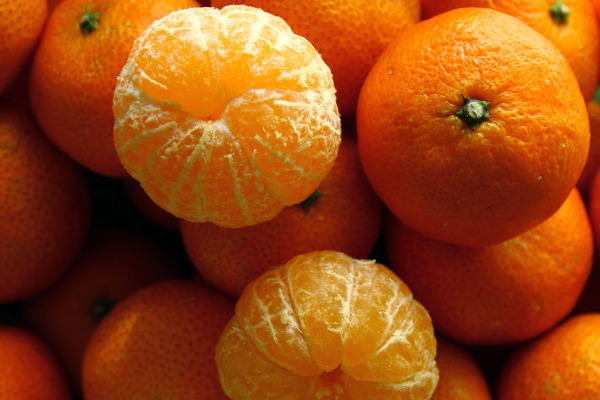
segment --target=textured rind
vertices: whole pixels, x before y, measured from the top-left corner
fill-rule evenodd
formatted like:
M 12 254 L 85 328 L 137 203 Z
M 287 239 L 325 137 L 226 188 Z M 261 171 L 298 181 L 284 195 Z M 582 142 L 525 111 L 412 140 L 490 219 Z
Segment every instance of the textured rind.
M 572 71 L 563 55 L 547 39 L 514 17 L 490 9 L 462 8 L 444 13 L 401 31 L 394 42 L 380 56 L 363 85 L 357 113 L 357 135 L 361 159 L 365 172 L 378 195 L 397 217 L 412 228 L 429 237 L 461 245 L 478 246 L 497 244 L 532 228 L 553 214 L 566 198 L 579 177 L 586 159 L 590 137 L 586 107 Z M 455 114 L 463 102 L 461 95 L 489 102 L 489 119 L 472 132 Z
M 153 24 L 138 39 L 118 80 L 113 107 L 116 120 L 114 134 L 117 152 L 128 173 L 137 180 L 156 203 L 179 218 L 195 222 L 211 222 L 228 228 L 250 225 L 273 218 L 283 207 L 302 201 L 316 188 L 332 166 L 342 136 L 331 72 L 310 43 L 292 32 L 283 20 L 250 7 L 230 6 L 223 9 L 199 8 L 175 12 Z M 157 45 L 176 54 L 186 48 L 189 53 L 165 57 L 156 50 Z
M 325 399 L 329 398 L 352 399 L 429 399 L 437 383 L 438 373 L 435 363 L 435 340 L 430 319 L 425 309 L 414 299 L 408 287 L 384 266 L 371 261 L 353 259 L 341 253 L 326 251 L 297 256 L 285 265 L 269 271 L 248 286 L 237 303 L 236 313 L 221 337 L 216 356 L 222 387 L 231 399 Z

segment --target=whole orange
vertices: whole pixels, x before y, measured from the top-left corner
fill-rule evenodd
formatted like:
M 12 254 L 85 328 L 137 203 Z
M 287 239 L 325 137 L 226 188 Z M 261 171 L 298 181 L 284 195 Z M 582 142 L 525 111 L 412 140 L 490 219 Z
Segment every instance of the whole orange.
M 502 367 L 495 399 L 500 400 L 520 400 L 525 399 L 548 400 L 571 400 L 596 399 L 600 398 L 600 369 L 596 367 L 600 362 L 600 313 L 589 313 L 571 317 L 543 336 L 517 350 Z
M 25 302 L 22 307 L 22 319 L 24 324 L 29 327 L 48 343 L 65 366 L 67 375 L 74 389 L 80 390 L 82 359 L 88 340 L 104 316 L 122 300 L 137 290 L 163 280 L 177 278 L 180 274 L 175 261 L 157 241 L 145 235 L 112 228 L 94 232 L 83 252 L 61 279 L 50 288 L 39 295 Z
M 91 216 L 91 198 L 87 180 L 82 168 L 62 153 L 44 136 L 29 109 L 1 103 L 0 108 L 0 302 L 22 300 L 38 293 L 52 284 L 65 272 L 82 248 L 89 229 Z
M 336 250 L 357 258 L 367 258 L 372 251 L 380 232 L 383 205 L 370 186 L 362 170 L 358 154 L 356 141 L 348 137 L 343 137 L 334 166 L 314 193 L 301 204 L 287 207 L 276 217 L 269 221 L 251 226 L 236 229 L 222 228 L 210 223 L 194 223 L 180 220 L 180 232 L 187 254 L 205 280 L 226 293 L 238 297 L 249 282 L 262 274 L 266 269 L 283 264 L 296 255 L 317 250 Z
M 70 400 L 71 396 L 63 373 L 55 356 L 39 338 L 30 332 L 19 327 L 0 325 L 0 398 L 9 400 L 32 400 L 36 399 L 53 400 Z
M 177 9 L 199 6 L 194 0 L 62 0 L 53 10 L 44 29 L 39 45 L 35 53 L 30 78 L 30 96 L 33 110 L 42 128 L 49 138 L 63 151 L 79 163 L 97 173 L 112 176 L 125 176 L 126 172 L 118 159 L 113 139 L 114 118 L 112 114 L 112 101 L 117 77 L 125 64 L 135 38 L 153 21 Z
M 469 350 L 456 343 L 441 336 L 436 337 L 437 343 L 436 362 L 440 375 L 439 380 L 431 400 L 492 400 L 491 394 L 488 384 L 479 364 Z
M 409 288 L 385 266 L 370 260 L 357 260 L 337 251 L 317 251 L 299 255 L 282 265 L 267 271 L 247 286 L 236 304 L 235 314 L 224 329 L 216 349 L 216 360 L 222 387 L 230 399 L 293 400 L 318 399 L 404 400 L 429 400 L 438 381 L 438 371 L 435 363 L 436 341 L 427 311 L 413 297 Z
M 181 400 L 227 400 L 219 384 L 215 359 L 215 347 L 222 331 L 234 312 L 234 301 L 210 287 L 186 281 L 173 280 L 158 283 L 137 291 L 119 303 L 102 321 L 92 335 L 84 356 L 82 373 L 83 391 L 86 400 L 176 399 Z
M 0 0 L 0 93 L 4 92 L 23 69 L 33 52 L 41 34 L 48 15 L 48 6 L 46 0 Z
M 488 7 L 516 17 L 546 37 L 565 55 L 577 78 L 583 96 L 586 103 L 591 100 L 597 84 L 600 72 L 600 31 L 594 8 L 590 0 L 530 0 L 525 2 L 518 0 L 422 0 L 423 17 L 427 18 L 460 7 Z
M 587 160 L 582 172 L 577 183 L 577 187 L 585 201 L 589 200 L 590 187 L 595 174 L 600 166 L 600 90 L 597 90 L 594 96 L 587 106 L 590 128 L 590 145 Z
M 341 115 L 354 115 L 361 86 L 371 67 L 380 53 L 394 38 L 398 31 L 417 22 L 420 14 L 419 2 L 414 0 L 382 0 L 378 1 L 366 0 L 310 0 L 287 2 L 276 0 L 211 0 L 211 6 L 220 8 L 227 5 L 240 4 L 256 7 L 282 18 L 289 24 L 293 31 L 309 40 L 319 52 L 326 63 L 331 69 L 336 90 L 337 103 Z
M 362 87 L 357 114 L 357 137 L 362 165 L 374 189 L 393 213 L 408 226 L 429 237 L 461 245 L 478 246 L 498 244 L 532 228 L 551 216 L 565 200 L 579 177 L 587 157 L 590 138 L 588 115 L 577 81 L 566 59 L 548 39 L 512 16 L 487 8 L 458 8 L 421 22 L 399 32 L 395 41 L 381 54 Z
M 421 235 L 402 224 L 396 219 L 392 219 L 385 233 L 385 238 L 390 267 L 408 284 L 415 296 L 428 310 L 437 331 L 463 343 L 494 345 L 521 342 L 545 332 L 570 313 L 582 292 L 592 267 L 594 246 L 591 226 L 585 206 L 577 190 L 574 189 L 563 205 L 552 217 L 533 229 L 498 245 L 479 247 L 464 247 L 434 240 Z

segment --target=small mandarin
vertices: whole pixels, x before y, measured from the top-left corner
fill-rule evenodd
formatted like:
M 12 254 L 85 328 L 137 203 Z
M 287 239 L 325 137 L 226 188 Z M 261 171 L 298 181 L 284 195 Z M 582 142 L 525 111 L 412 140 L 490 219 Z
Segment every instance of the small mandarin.
M 156 203 L 179 218 L 194 222 L 211 222 L 224 227 L 236 228 L 270 220 L 285 206 L 299 203 L 312 193 L 331 168 L 341 140 L 341 123 L 335 100 L 335 91 L 330 70 L 310 43 L 294 33 L 282 19 L 252 7 L 234 5 L 220 9 L 201 7 L 177 11 L 155 22 L 136 40 L 127 63 L 117 81 L 113 106 L 115 118 L 114 141 L 121 161 L 131 176 L 137 180 Z
M 296 256 L 285 264 L 267 271 L 247 286 L 237 303 L 235 313 L 223 332 L 216 349 L 216 360 L 222 387 L 231 400 L 305 399 L 418 400 L 430 399 L 439 377 L 435 362 L 436 344 L 432 325 L 426 310 L 414 300 L 408 287 L 386 267 L 373 261 L 354 259 L 342 253 L 333 251 L 317 251 Z

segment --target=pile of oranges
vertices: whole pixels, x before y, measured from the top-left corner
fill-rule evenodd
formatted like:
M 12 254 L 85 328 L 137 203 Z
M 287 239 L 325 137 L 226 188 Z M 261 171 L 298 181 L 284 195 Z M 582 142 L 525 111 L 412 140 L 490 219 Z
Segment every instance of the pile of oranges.
M 0 0 L 0 397 L 14 400 L 249 399 L 427 400 L 600 399 L 600 277 L 594 252 L 600 238 L 600 0 L 386 0 L 284 1 L 267 0 Z

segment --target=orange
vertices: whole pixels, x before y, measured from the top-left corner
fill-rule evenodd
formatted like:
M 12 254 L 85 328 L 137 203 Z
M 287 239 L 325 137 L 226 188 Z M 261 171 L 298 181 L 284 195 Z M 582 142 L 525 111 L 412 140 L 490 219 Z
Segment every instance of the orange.
M 308 39 L 315 47 L 331 69 L 336 89 L 337 103 L 341 114 L 345 116 L 354 115 L 361 86 L 370 69 L 381 52 L 395 37 L 398 31 L 417 22 L 420 12 L 419 0 L 345 0 L 341 1 L 313 0 L 286 2 L 279 0 L 211 0 L 211 6 L 220 8 L 227 5 L 240 4 L 256 7 L 282 18 L 287 22 L 295 33 Z
M 112 100 L 117 78 L 126 61 L 134 40 L 151 22 L 177 9 L 198 6 L 194 0 L 62 0 L 53 10 L 44 29 L 39 45 L 35 53 L 30 78 L 30 98 L 36 116 L 45 133 L 63 151 L 79 163 L 97 173 L 110 176 L 127 176 L 117 156 L 112 135 L 114 120 L 112 113 Z
M 81 366 L 84 352 L 90 337 L 103 317 L 117 304 L 133 292 L 157 282 L 179 276 L 176 262 L 155 240 L 142 234 L 113 229 L 95 232 L 81 255 L 65 275 L 49 289 L 32 299 L 24 303 L 22 313 L 24 323 L 42 337 L 56 353 L 66 368 L 67 376 L 74 388 L 79 389 L 81 377 Z
M 600 166 L 600 85 L 593 98 L 588 104 L 587 108 L 588 112 L 590 128 L 590 143 L 588 157 L 585 165 L 578 181 L 577 186 L 584 200 L 588 201 L 591 183 L 596 172 Z
M 66 270 L 82 248 L 90 226 L 91 208 L 91 199 L 86 177 L 82 169 L 57 149 L 42 133 L 29 109 L 1 103 L 0 108 L 0 302 L 8 302 L 25 299 L 38 293 L 56 281 Z
M 392 212 L 407 225 L 427 236 L 461 245 L 476 246 L 493 245 L 509 239 L 534 227 L 552 215 L 565 200 L 578 179 L 586 160 L 590 139 L 588 114 L 575 77 L 565 58 L 546 38 L 515 18 L 494 10 L 482 8 L 459 8 L 421 22 L 400 32 L 395 42 L 386 48 L 370 72 L 362 88 L 357 112 L 357 137 L 362 165 L 374 189 Z
M 393 219 L 384 234 L 390 266 L 411 288 L 415 296 L 429 311 L 435 327 L 440 332 L 458 341 L 471 344 L 502 344 L 520 342 L 541 334 L 556 324 L 572 310 L 582 291 L 591 270 L 593 259 L 593 236 L 586 208 L 578 192 L 574 189 L 561 208 L 550 218 L 535 228 L 501 244 L 476 248 L 455 245 L 426 238 Z
M 33 53 L 41 34 L 48 15 L 48 6 L 45 0 L 0 0 L 0 93 L 4 92 L 23 69 Z
M 177 399 L 182 400 L 226 400 L 218 381 L 214 352 L 220 333 L 234 312 L 234 301 L 209 287 L 185 281 L 174 280 L 162 282 L 145 288 L 133 294 L 118 304 L 104 319 L 93 334 L 85 353 L 82 374 L 84 396 L 86 400 Z
M 358 154 L 356 141 L 348 137 L 343 137 L 336 160 L 330 172 L 313 194 L 300 204 L 287 207 L 275 218 L 266 222 L 247 227 L 234 229 L 222 228 L 210 223 L 180 222 L 180 231 L 187 254 L 203 278 L 217 288 L 235 297 L 239 297 L 245 286 L 268 268 L 283 264 L 296 255 L 317 250 L 337 250 L 355 258 L 368 258 L 380 233 L 382 214 L 381 202 L 372 189 L 363 173 Z
M 293 33 L 283 20 L 255 8 L 243 6 L 230 6 L 219 10 L 209 7 L 197 8 L 175 12 L 151 25 L 137 40 L 117 83 L 114 102 L 116 121 L 114 135 L 118 154 L 130 175 L 137 180 L 156 203 L 179 218 L 195 222 L 211 222 L 221 226 L 234 228 L 251 225 L 271 219 L 285 206 L 299 203 L 313 192 L 332 166 L 341 138 L 341 123 L 335 101 L 335 92 L 330 70 L 307 40 Z
M 296 256 L 285 264 L 265 272 L 246 288 L 236 304 L 236 311 L 223 332 L 216 349 L 216 360 L 222 387 L 230 400 L 247 399 L 299 399 L 424 400 L 430 398 L 438 380 L 438 371 L 435 364 L 436 343 L 431 322 L 426 310 L 414 299 L 408 287 L 386 267 L 373 261 L 354 259 L 342 253 L 333 251 L 319 251 Z
M 590 185 L 590 191 L 588 205 L 589 214 L 592 227 L 594 233 L 594 237 L 596 245 L 600 248 L 600 169 L 598 169 L 594 175 Z
M 423 17 L 427 18 L 460 7 L 488 7 L 505 13 L 514 16 L 546 37 L 565 55 L 577 78 L 583 97 L 586 102 L 590 101 L 595 90 L 600 72 L 600 31 L 593 6 L 591 0 L 532 0 L 524 2 L 520 0 L 422 0 Z
M 179 230 L 179 225 L 178 220 L 175 216 L 161 208 L 150 199 L 138 182 L 132 178 L 122 178 L 121 182 L 121 186 L 126 195 L 141 214 L 157 225 L 169 231 L 178 232 Z
M 478 363 L 470 352 L 458 344 L 440 336 L 436 336 L 437 344 L 436 363 L 439 370 L 439 381 L 431 400 L 492 400 L 487 381 Z
M 14 400 L 32 400 L 36 399 L 53 400 L 70 400 L 71 398 L 66 382 L 55 356 L 39 338 L 28 331 L 18 327 L 0 325 L 0 398 Z
M 600 361 L 600 314 L 590 313 L 572 317 L 540 338 L 518 349 L 502 368 L 497 391 L 496 400 L 520 400 L 525 399 L 548 400 L 579 400 L 600 398 L 600 369 L 596 368 Z

